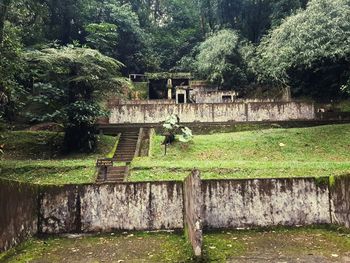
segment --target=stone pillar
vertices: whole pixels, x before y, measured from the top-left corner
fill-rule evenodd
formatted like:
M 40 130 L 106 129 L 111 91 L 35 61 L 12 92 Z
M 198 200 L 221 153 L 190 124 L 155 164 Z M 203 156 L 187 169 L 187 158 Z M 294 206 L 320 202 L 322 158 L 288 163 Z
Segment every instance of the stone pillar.
M 172 87 L 173 89 L 172 80 L 170 79 L 168 79 L 167 83 L 168 95 L 168 99 L 171 100 L 172 98 Z

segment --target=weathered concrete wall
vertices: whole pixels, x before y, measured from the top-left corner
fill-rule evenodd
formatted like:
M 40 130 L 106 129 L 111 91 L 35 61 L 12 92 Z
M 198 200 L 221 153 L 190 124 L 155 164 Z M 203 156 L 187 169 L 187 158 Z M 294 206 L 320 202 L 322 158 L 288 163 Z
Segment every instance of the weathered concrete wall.
M 247 111 L 247 104 L 241 103 L 236 103 L 232 104 L 212 104 L 212 109 L 213 115 L 214 117 L 212 122 L 243 122 L 247 121 L 248 112 Z
M 202 181 L 202 188 L 204 204 L 204 227 L 209 228 L 235 228 L 258 227 L 275 226 L 280 225 L 287 226 L 321 224 L 330 223 L 328 184 L 318 185 L 315 179 L 260 179 L 258 180 L 216 180 Z
M 179 229 L 183 228 L 183 191 L 181 183 L 173 182 L 156 182 L 154 183 L 133 183 L 114 185 L 90 186 L 86 187 L 82 193 L 81 198 L 81 212 L 82 230 L 85 232 L 97 231 L 124 230 L 149 230 L 172 229 Z
M 156 182 L 154 183 L 133 183 L 102 185 L 89 185 L 48 188 L 42 193 L 40 203 L 40 231 L 44 233 L 89 232 L 108 232 L 114 230 L 149 230 L 172 229 L 179 229 L 183 228 L 183 192 L 182 183 L 174 182 Z
M 80 206 L 79 187 L 72 185 L 65 186 L 47 186 L 42 188 L 39 197 L 39 227 L 38 232 L 40 233 L 51 234 L 80 232 Z
M 166 116 L 173 114 L 177 114 L 182 122 L 186 123 L 197 122 L 209 123 L 216 122 L 244 122 L 249 121 L 253 122 L 258 121 L 275 121 L 298 120 L 311 120 L 315 118 L 314 108 L 313 104 L 298 102 L 263 102 L 259 103 L 221 103 L 215 104 L 211 103 L 199 104 L 156 104 L 152 105 L 142 104 L 119 105 L 112 108 L 109 120 L 109 124 L 136 123 L 159 123 L 165 120 Z
M 183 182 L 152 182 L 97 185 L 77 185 L 37 187 L 30 185 L 0 180 L 0 251 L 6 250 L 38 232 L 49 234 L 83 232 L 107 232 L 117 230 L 145 230 L 182 229 L 186 223 L 195 254 L 200 255 L 202 227 L 216 229 L 276 226 L 280 225 L 285 226 L 324 224 L 332 223 L 350 228 L 350 177 L 337 177 L 330 185 L 327 178 L 252 179 L 246 180 L 201 180 L 197 172 Z
M 202 228 L 203 206 L 203 199 L 201 189 L 201 181 L 199 171 L 193 171 L 191 175 L 187 177 L 184 183 L 184 198 L 185 210 L 184 219 L 186 227 L 186 233 L 188 238 L 191 243 L 195 256 L 199 257 L 202 255 L 203 235 Z
M 350 229 L 350 176 L 344 176 L 340 177 L 337 177 L 331 180 L 332 182 L 330 187 L 331 197 L 331 209 L 332 223 L 338 225 L 344 226 Z
M 274 121 L 297 120 L 308 119 L 310 120 L 315 118 L 315 112 L 314 105 L 307 103 L 285 102 L 277 102 L 273 103 L 248 103 L 248 121 L 268 121 L 272 120 Z
M 37 232 L 37 187 L 10 181 L 0 180 L 0 252 L 7 250 L 23 241 Z
M 224 101 L 223 96 L 229 96 L 232 101 L 234 100 L 237 95 L 237 93 L 233 91 L 217 91 L 215 92 L 207 93 L 199 92 L 191 92 L 191 94 L 193 93 L 195 98 L 196 103 L 223 103 Z

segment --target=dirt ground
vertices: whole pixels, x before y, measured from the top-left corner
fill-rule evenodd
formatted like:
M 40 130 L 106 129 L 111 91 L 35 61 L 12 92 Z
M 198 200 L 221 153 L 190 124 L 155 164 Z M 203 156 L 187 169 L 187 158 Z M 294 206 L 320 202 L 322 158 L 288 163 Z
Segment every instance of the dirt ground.
M 174 233 L 134 233 L 112 234 L 100 236 L 76 236 L 54 237 L 43 239 L 33 239 L 6 254 L 0 255 L 0 262 L 18 262 L 47 263 L 59 262 L 70 263 L 80 263 L 115 262 L 119 263 L 158 262 L 233 262 L 241 263 L 256 262 L 269 262 L 280 263 L 285 262 L 322 263 L 350 263 L 350 234 L 323 229 L 281 229 L 272 231 L 229 231 L 204 234 L 204 257 L 201 261 L 192 259 L 191 249 L 183 235 Z

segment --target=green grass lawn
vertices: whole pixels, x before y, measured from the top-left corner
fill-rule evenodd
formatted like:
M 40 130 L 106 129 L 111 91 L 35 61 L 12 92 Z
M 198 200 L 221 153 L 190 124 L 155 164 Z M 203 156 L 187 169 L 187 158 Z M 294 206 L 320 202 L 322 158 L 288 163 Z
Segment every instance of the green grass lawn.
M 116 137 L 106 136 L 99 137 L 98 146 L 95 152 L 91 154 L 79 154 L 63 155 L 60 148 L 63 140 L 63 134 L 59 134 L 51 132 L 36 132 L 21 131 L 17 132 L 8 132 L 0 135 L 0 144 L 4 144 L 4 154 L 0 162 L 0 178 L 29 182 L 39 184 L 56 184 L 79 183 L 85 183 L 94 182 L 95 178 L 95 164 L 97 158 L 107 156 L 112 152 L 116 141 Z
M 203 178 L 249 178 L 272 177 L 313 176 L 324 176 L 350 174 L 350 125 L 331 125 L 308 128 L 280 129 L 274 129 L 195 136 L 193 142 L 186 144 L 178 143 L 168 148 L 168 153 L 164 157 L 164 148 L 161 144 L 163 136 L 155 136 L 152 141 L 150 157 L 136 159 L 133 163 L 132 173 L 130 180 L 134 181 L 151 180 L 183 180 L 193 168 L 201 169 Z
M 279 128 L 229 133 L 219 133 L 208 135 L 195 135 L 194 140 L 187 144 L 177 143 L 168 148 L 168 154 L 164 157 L 164 148 L 161 144 L 163 137 L 158 135 L 154 136 L 151 143 L 151 157 L 136 158 L 133 162 L 129 181 L 182 180 L 195 168 L 200 169 L 203 179 L 220 178 L 260 178 L 283 177 L 313 177 L 350 174 L 350 125 L 330 125 L 308 128 L 283 129 Z M 89 154 L 62 155 L 60 145 L 62 145 L 63 135 L 50 132 L 34 132 L 21 131 L 0 134 L 0 144 L 5 144 L 3 157 L 0 161 L 0 177 L 8 179 L 44 184 L 90 183 L 95 181 L 95 163 L 97 158 L 110 155 L 116 145 L 116 137 L 100 136 L 98 147 L 95 153 Z

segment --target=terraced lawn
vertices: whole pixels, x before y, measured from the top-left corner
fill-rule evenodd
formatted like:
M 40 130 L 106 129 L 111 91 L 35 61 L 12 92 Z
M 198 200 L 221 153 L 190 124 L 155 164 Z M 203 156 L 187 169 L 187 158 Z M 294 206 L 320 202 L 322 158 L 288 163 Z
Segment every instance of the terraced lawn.
M 193 141 L 187 144 L 177 143 L 169 147 L 166 157 L 164 155 L 163 136 L 155 135 L 151 141 L 151 155 L 147 157 L 137 158 L 133 161 L 129 181 L 182 180 L 195 168 L 200 169 L 203 179 L 224 178 L 260 178 L 283 177 L 313 177 L 350 174 L 350 124 L 344 125 L 334 125 L 305 128 L 297 128 L 285 129 L 279 128 L 227 133 L 218 133 L 207 135 L 195 135 Z M 0 144 L 5 144 L 5 152 L 0 162 L 0 178 L 44 184 L 92 183 L 95 179 L 95 162 L 98 157 L 108 156 L 116 145 L 116 137 L 102 136 L 99 141 L 99 146 L 96 152 L 92 154 L 78 154 L 66 156 L 61 154 L 60 147 L 63 135 L 47 132 L 24 132 L 10 132 L 0 135 Z
M 151 157 L 137 158 L 132 165 L 132 174 L 129 180 L 133 181 L 152 180 L 183 180 L 193 168 L 197 168 L 201 170 L 203 178 L 252 178 L 269 177 L 322 176 L 350 174 L 350 125 L 332 125 L 307 128 L 274 129 L 229 133 L 221 133 L 195 136 L 193 141 L 187 144 L 176 143 L 168 148 L 167 156 L 164 156 L 164 146 L 161 145 L 163 136 L 153 136 L 151 148 Z

